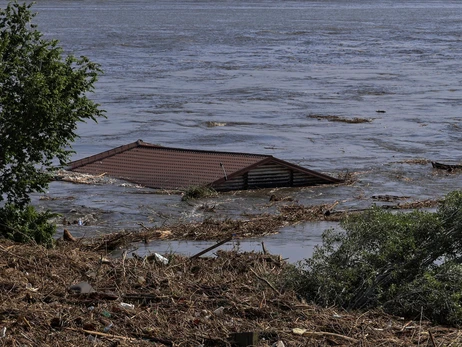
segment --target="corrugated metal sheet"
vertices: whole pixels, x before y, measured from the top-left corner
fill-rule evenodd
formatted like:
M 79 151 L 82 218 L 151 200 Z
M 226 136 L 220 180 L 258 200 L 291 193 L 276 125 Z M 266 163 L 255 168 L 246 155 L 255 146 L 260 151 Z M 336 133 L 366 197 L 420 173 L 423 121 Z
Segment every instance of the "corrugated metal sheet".
M 233 190 L 255 188 L 286 186 L 298 186 L 341 182 L 331 177 L 285 162 L 271 156 L 241 153 L 205 151 L 163 147 L 146 143 L 139 141 L 70 163 L 70 170 L 83 173 L 96 174 L 106 174 L 140 184 L 147 187 L 169 189 L 182 189 L 192 186 L 211 186 L 218 190 Z

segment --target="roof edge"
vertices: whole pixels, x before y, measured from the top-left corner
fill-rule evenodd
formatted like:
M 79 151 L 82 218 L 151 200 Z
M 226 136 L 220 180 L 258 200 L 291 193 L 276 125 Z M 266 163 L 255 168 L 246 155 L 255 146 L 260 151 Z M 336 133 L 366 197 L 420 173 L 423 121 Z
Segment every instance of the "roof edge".
M 194 153 L 223 154 L 234 155 L 238 155 L 251 156 L 260 157 L 264 159 L 269 158 L 274 158 L 273 156 L 269 155 L 252 153 L 236 152 L 225 151 L 205 150 L 192 149 L 173 147 L 166 147 L 158 145 L 156 145 L 144 142 L 142 140 L 138 140 L 137 142 L 139 147 L 155 148 L 159 148 L 165 150 L 181 151 Z
M 204 150 L 190 149 L 171 147 L 164 147 L 164 146 L 147 143 L 139 139 L 138 141 L 128 144 L 120 146 L 110 150 L 106 151 L 87 157 L 68 163 L 71 171 L 82 166 L 92 163 L 96 161 L 101 160 L 137 147 L 152 148 L 156 148 L 164 150 L 179 151 L 194 153 L 222 154 L 233 155 L 241 155 L 259 157 L 263 159 L 274 158 L 273 156 L 269 155 L 239 152 L 217 151 Z
M 67 164 L 70 166 L 70 170 L 73 170 L 77 168 L 94 162 L 103 159 L 126 151 L 137 147 L 143 143 L 142 140 L 138 140 L 138 141 L 128 144 L 117 147 L 113 149 L 96 154 L 79 160 L 73 161 Z

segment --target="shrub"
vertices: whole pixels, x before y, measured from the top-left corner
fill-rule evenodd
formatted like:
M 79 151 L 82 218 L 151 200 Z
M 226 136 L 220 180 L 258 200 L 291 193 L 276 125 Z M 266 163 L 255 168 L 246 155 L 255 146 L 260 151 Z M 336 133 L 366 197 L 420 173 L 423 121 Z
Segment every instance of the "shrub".
M 413 317 L 419 317 L 423 310 L 425 317 L 442 324 L 459 325 L 462 321 L 462 266 L 453 262 L 447 262 L 442 265 L 434 268 L 415 278 L 415 280 L 396 289 L 396 293 L 392 296 L 388 302 L 384 302 L 383 306 L 386 311 L 391 312 L 397 315 L 403 315 Z
M 34 207 L 29 205 L 24 208 L 20 208 L 14 205 L 9 204 L 0 209 L 0 235 L 13 241 L 26 243 L 29 242 L 33 242 L 50 247 L 53 245 L 53 236 L 56 231 L 56 226 L 49 223 L 48 220 L 57 215 L 48 211 L 40 213 Z
M 292 285 L 300 294 L 309 300 L 324 306 L 338 306 L 348 309 L 367 309 L 381 307 L 391 314 L 413 316 L 420 315 L 422 308 L 426 317 L 440 323 L 462 324 L 462 260 L 462 192 L 453 192 L 446 197 L 436 212 L 415 211 L 410 213 L 394 213 L 375 207 L 360 215 L 348 217 L 341 224 L 344 230 L 328 230 L 324 232 L 322 246 L 317 247 L 312 258 L 307 260 L 298 267 L 298 275 L 291 274 Z

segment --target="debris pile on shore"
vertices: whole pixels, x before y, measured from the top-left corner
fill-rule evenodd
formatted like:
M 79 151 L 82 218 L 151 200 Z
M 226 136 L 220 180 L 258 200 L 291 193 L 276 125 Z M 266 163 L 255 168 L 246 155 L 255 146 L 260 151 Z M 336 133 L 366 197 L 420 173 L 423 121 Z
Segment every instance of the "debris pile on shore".
M 174 240 L 222 240 L 231 236 L 235 239 L 261 237 L 278 233 L 282 227 L 310 221 L 340 221 L 345 217 L 364 212 L 366 209 L 348 210 L 334 210 L 338 202 L 330 204 L 323 204 L 311 206 L 304 206 L 296 203 L 284 204 L 278 207 L 279 214 L 262 214 L 250 216 L 246 219 L 219 219 L 207 218 L 201 221 L 188 223 L 180 222 L 165 225 L 161 227 L 147 227 L 140 223 L 140 230 L 123 231 L 107 234 L 92 239 L 92 250 L 113 250 L 134 243 L 141 242 L 148 243 L 153 240 L 165 239 Z M 382 208 L 389 209 L 406 209 L 435 207 L 439 200 L 421 200 L 419 201 L 406 201 L 391 205 L 383 205 Z
M 106 253 L 89 250 L 83 239 L 67 242 L 60 240 L 55 249 L 46 249 L 40 246 L 17 244 L 3 240 L 0 244 L 0 344 L 14 346 L 230 346 L 248 345 L 250 341 L 258 346 L 282 346 L 371 345 L 392 346 L 461 344 L 462 337 L 457 329 L 433 326 L 417 317 L 413 320 L 390 316 L 376 312 L 345 312 L 332 308 L 324 309 L 304 303 L 286 286 L 291 266 L 276 256 L 256 252 L 246 253 L 217 251 L 214 258 L 190 258 L 173 255 L 110 259 Z

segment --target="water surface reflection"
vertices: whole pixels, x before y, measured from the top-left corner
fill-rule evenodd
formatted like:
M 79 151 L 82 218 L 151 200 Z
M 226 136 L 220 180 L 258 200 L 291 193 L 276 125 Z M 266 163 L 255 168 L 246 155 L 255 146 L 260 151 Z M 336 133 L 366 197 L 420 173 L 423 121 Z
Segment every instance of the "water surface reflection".
M 278 255 L 292 263 L 296 263 L 312 256 L 315 246 L 320 244 L 322 240 L 322 233 L 329 228 L 340 228 L 337 222 L 331 222 L 321 221 L 319 222 L 311 222 L 283 228 L 278 234 L 258 238 L 234 240 L 223 245 L 205 254 L 204 256 L 212 256 L 218 250 L 237 250 L 241 252 L 248 251 L 262 252 L 262 241 L 269 253 Z M 198 253 L 215 244 L 215 241 L 185 241 L 157 240 L 146 244 L 133 244 L 132 247 L 136 249 L 131 252 L 140 256 L 144 256 L 154 253 L 166 254 L 173 253 L 191 256 Z M 119 251 L 114 255 L 120 255 L 123 251 Z

